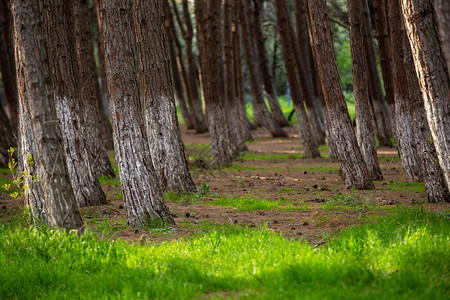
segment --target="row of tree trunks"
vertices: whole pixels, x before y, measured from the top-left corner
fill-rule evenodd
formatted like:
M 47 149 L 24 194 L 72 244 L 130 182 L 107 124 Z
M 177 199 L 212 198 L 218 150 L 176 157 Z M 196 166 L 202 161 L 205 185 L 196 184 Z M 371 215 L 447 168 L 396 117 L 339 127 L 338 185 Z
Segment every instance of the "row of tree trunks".
M 96 73 L 96 67 L 93 49 L 89 11 L 88 0 L 78 0 L 76 1 L 69 1 L 70 5 L 71 15 L 69 27 L 71 30 L 69 37 L 73 46 L 73 50 L 76 61 L 77 72 L 79 85 L 78 86 L 83 110 L 80 114 L 86 123 L 86 144 L 92 170 L 94 176 L 101 176 L 116 177 L 107 154 L 103 137 L 104 126 L 103 119 L 105 117 L 101 104 L 101 96 Z
M 244 125 L 241 122 L 239 115 L 239 106 L 238 99 L 236 94 L 235 65 L 236 60 L 234 56 L 233 37 L 233 0 L 224 0 L 223 11 L 223 21 L 224 19 L 223 35 L 224 71 L 226 101 L 229 113 L 229 123 L 232 137 L 235 142 L 237 149 L 239 152 L 248 150 L 242 134 Z
M 297 75 L 297 68 L 302 67 L 296 64 L 295 57 L 295 46 L 299 46 L 296 40 L 292 40 L 293 32 L 292 24 L 290 21 L 287 3 L 285 0 L 280 0 L 275 2 L 278 26 L 280 33 L 281 42 L 287 75 L 292 94 L 292 98 L 294 105 L 301 139 L 306 158 L 320 157 L 320 153 L 318 149 L 318 138 L 315 139 L 312 133 L 313 130 L 317 132 L 317 128 L 312 129 L 309 123 L 305 110 L 301 92 L 302 91 L 310 97 L 314 96 L 305 92 L 305 83 L 302 90 Z M 314 116 L 314 110 L 310 115 L 310 121 Z M 313 86 L 307 87 L 309 91 L 313 90 Z M 301 80 L 306 78 L 299 78 Z
M 271 114 L 275 121 L 281 126 L 290 126 L 289 121 L 285 117 L 281 109 L 278 99 L 272 74 L 270 70 L 269 65 L 262 28 L 262 15 L 264 0 L 257 0 L 253 2 L 254 6 L 253 11 L 253 34 L 257 51 L 257 55 L 262 78 L 262 82 L 263 82 L 271 112 Z
M 401 6 L 406 26 L 407 33 L 414 60 L 416 71 L 426 110 L 428 123 L 430 128 L 439 161 L 450 188 L 450 78 L 445 61 L 445 56 L 440 45 L 435 18 L 431 0 L 401 0 Z
M 47 47 L 44 35 L 48 27 L 48 21 L 41 12 L 46 11 L 49 7 L 35 1 L 14 0 L 13 10 L 15 26 L 15 54 L 18 76 L 18 90 L 21 139 L 21 153 L 24 169 L 29 175 L 38 176 L 38 180 L 33 180 L 27 175 L 25 183 L 28 187 L 25 195 L 27 204 L 32 208 L 32 212 L 38 223 L 42 222 L 54 227 L 69 229 L 79 229 L 83 224 L 77 205 L 75 193 L 71 186 L 71 182 L 65 159 L 65 151 L 62 135 L 55 108 L 55 98 L 47 51 Z
M 134 14 L 137 56 L 139 75 L 140 102 L 142 106 L 147 137 L 154 168 L 162 191 L 189 192 L 195 192 L 196 189 L 189 172 L 179 129 L 169 68 L 164 11 L 164 0 L 158 1 L 135 1 Z
M 86 125 L 83 114 L 85 105 L 82 100 L 79 89 L 80 83 L 79 79 L 80 75 L 78 71 L 76 62 L 73 57 L 73 41 L 70 40 L 69 25 L 70 23 L 69 18 L 74 18 L 71 14 L 71 6 L 64 1 L 60 0 L 46 0 L 43 5 L 43 11 L 46 16 L 47 21 L 46 40 L 48 45 L 48 49 L 50 64 L 50 69 L 55 92 L 55 104 L 63 135 L 66 152 L 66 159 L 73 188 L 75 192 L 78 204 L 80 206 L 98 205 L 107 203 L 106 197 L 101 188 L 95 173 L 92 168 L 88 148 L 90 143 L 86 129 Z M 72 37 L 78 40 L 79 37 Z
M 331 30 L 327 12 L 326 0 L 308 0 L 308 7 L 311 29 L 312 41 L 314 45 L 315 56 L 317 60 L 317 65 L 322 84 L 327 109 L 330 123 L 331 134 L 335 137 L 337 155 L 341 163 L 342 172 L 347 186 L 362 189 L 370 189 L 374 188 L 371 178 L 358 146 L 343 94 L 331 37 Z
M 400 5 L 397 0 L 388 0 L 388 11 L 391 51 L 392 65 L 392 69 L 394 88 L 394 95 L 396 119 L 396 134 L 397 148 L 400 155 L 403 167 L 407 181 L 422 181 L 422 176 L 420 166 L 417 154 L 416 143 L 414 138 L 412 114 L 410 103 L 408 100 L 409 96 L 408 86 L 405 71 L 402 38 L 404 32 Z
M 208 118 L 212 155 L 217 165 L 224 166 L 228 165 L 238 154 L 238 150 L 234 141 L 230 126 L 230 121 L 222 94 L 221 81 L 221 28 L 217 24 L 217 20 L 221 19 L 221 5 L 220 1 L 208 0 L 197 0 L 195 3 L 195 12 L 197 23 L 197 31 L 203 88 Z
M 0 0 L 0 69 L 2 76 L 3 83 L 7 104 L 8 106 L 9 118 L 11 125 L 13 135 L 18 139 L 18 117 L 17 113 L 18 105 L 17 94 L 16 71 L 14 56 L 13 29 L 12 18 L 10 6 L 10 1 L 6 0 Z
M 127 215 L 128 223 L 132 226 L 141 226 L 152 220 L 165 219 L 169 222 L 174 222 L 164 202 L 163 196 L 154 170 L 147 140 L 143 126 L 142 112 L 140 106 L 139 83 L 133 47 L 134 41 L 134 24 L 132 16 L 132 2 L 125 0 L 104 0 L 101 7 L 102 33 L 105 44 L 105 58 L 108 89 L 108 96 L 113 123 L 116 161 L 117 161 Z M 136 1 L 134 8 L 141 7 L 145 4 Z M 140 20 L 147 23 L 148 19 Z M 156 1 L 161 8 L 160 1 Z
M 356 137 L 363 157 L 372 178 L 378 180 L 382 179 L 382 173 L 378 161 L 375 144 L 375 140 L 373 128 L 373 116 L 370 108 L 369 95 L 369 76 L 367 70 L 369 67 L 365 57 L 369 54 L 365 52 L 364 41 L 365 27 L 364 8 L 361 0 L 349 0 L 348 3 L 350 44 L 352 68 L 353 88 L 355 101 L 356 117 Z
M 257 56 L 254 43 L 252 41 L 252 34 L 253 30 L 251 28 L 252 22 L 248 20 L 253 15 L 249 7 L 251 3 L 241 0 L 241 21 L 242 37 L 245 50 L 247 65 L 249 71 L 252 100 L 254 111 L 254 120 L 256 120 L 255 124 L 258 125 L 260 122 L 269 130 L 273 137 L 287 137 L 287 135 L 272 117 L 268 110 L 264 101 L 262 85 L 257 59 Z

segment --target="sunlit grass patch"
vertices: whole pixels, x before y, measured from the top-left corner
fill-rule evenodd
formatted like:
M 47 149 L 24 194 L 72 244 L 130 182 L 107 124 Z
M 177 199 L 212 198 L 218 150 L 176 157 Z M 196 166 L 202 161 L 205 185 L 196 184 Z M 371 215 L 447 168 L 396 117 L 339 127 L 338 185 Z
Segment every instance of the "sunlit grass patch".
M 425 191 L 425 190 L 423 182 L 412 182 L 392 181 L 385 181 L 382 187 L 378 188 L 379 190 L 383 190 L 404 191 L 410 191 L 421 192 Z
M 293 160 L 302 158 L 305 155 L 298 153 L 262 153 L 248 152 L 244 152 L 240 154 L 239 158 L 245 161 L 253 160 L 254 161 L 266 161 L 277 162 L 281 161 L 282 162 L 288 160 Z

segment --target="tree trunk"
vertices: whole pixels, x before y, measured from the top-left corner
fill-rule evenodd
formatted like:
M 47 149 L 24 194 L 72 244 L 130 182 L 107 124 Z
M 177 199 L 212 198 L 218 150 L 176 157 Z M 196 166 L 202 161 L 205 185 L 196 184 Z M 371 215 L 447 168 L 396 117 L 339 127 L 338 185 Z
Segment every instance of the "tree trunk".
M 433 14 L 433 10 L 431 0 L 414 0 L 406 1 L 402 0 L 402 8 L 407 30 L 408 37 L 412 51 L 417 75 L 424 100 L 428 123 L 430 127 L 440 164 L 444 172 L 447 182 L 450 188 L 450 77 L 445 63 L 445 57 L 439 42 L 436 23 Z
M 358 146 L 357 142 L 348 113 L 337 67 L 331 36 L 331 30 L 327 13 L 326 0 L 308 0 L 312 39 L 316 53 L 317 64 L 326 103 L 332 134 L 335 138 L 337 154 L 340 161 L 343 175 L 346 183 L 348 187 L 354 187 L 360 189 L 373 189 L 374 186 Z
M 210 0 L 197 0 L 195 3 L 195 12 L 197 23 L 197 28 L 199 51 L 203 85 L 211 139 L 212 156 L 217 164 L 221 166 L 227 166 L 238 154 L 237 148 L 232 138 L 229 122 L 221 92 L 221 82 L 220 65 L 221 61 L 220 48 L 220 26 L 217 26 L 217 20 L 220 20 L 220 1 Z
M 225 78 L 224 78 L 227 107 L 229 112 L 229 118 L 231 134 L 234 141 L 239 152 L 248 150 L 242 135 L 242 126 L 239 115 L 239 106 L 238 99 L 236 95 L 235 65 L 235 61 L 233 43 L 233 28 L 232 19 L 233 9 L 232 0 L 224 0 L 223 13 L 223 34 L 224 70 Z
M 195 123 L 196 133 L 203 133 L 207 131 L 207 127 L 200 102 L 197 82 L 198 78 L 198 73 L 194 55 L 192 47 L 193 35 L 193 29 L 190 17 L 190 14 L 187 0 L 183 0 L 182 7 L 183 5 L 183 16 L 186 27 L 183 33 L 184 38 L 185 42 L 185 48 L 188 71 L 187 77 L 189 86 L 190 94 L 190 98 L 188 97 L 189 104 Z M 184 25 L 179 23 L 181 29 Z M 176 9 L 176 5 L 174 8 Z
M 390 139 L 391 126 L 389 112 L 383 92 L 377 66 L 375 46 L 372 34 L 372 26 L 369 8 L 367 0 L 360 0 L 363 4 L 362 8 L 364 13 L 363 16 L 363 42 L 364 40 L 363 46 L 365 50 L 365 56 L 367 67 L 370 93 L 369 94 L 372 103 L 374 114 L 374 122 L 376 126 L 375 131 L 377 135 L 380 147 L 381 146 L 393 147 L 392 143 Z
M 8 105 L 9 119 L 11 124 L 12 132 L 16 139 L 18 139 L 18 117 L 17 113 L 18 105 L 17 94 L 16 71 L 14 56 L 13 27 L 11 22 L 13 22 L 11 12 L 9 0 L 0 0 L 0 67 L 7 104 Z
M 67 8 L 67 4 L 62 0 L 46 0 L 44 6 L 46 13 L 46 40 L 48 47 L 50 66 L 55 93 L 55 102 L 63 136 L 66 153 L 67 164 L 73 188 L 75 192 L 78 205 L 83 206 L 98 205 L 107 203 L 106 197 L 102 190 L 90 164 L 90 157 L 88 153 L 88 144 L 86 128 L 84 117 L 84 104 L 80 95 L 79 88 L 80 84 L 79 80 L 80 76 L 77 71 L 75 58 L 73 57 L 74 51 L 74 45 L 70 42 L 69 32 L 68 15 L 70 11 Z
M 104 112 L 102 111 L 100 90 L 97 86 L 98 82 L 96 74 L 96 67 L 93 49 L 92 38 L 90 31 L 91 27 L 89 15 L 88 0 L 74 0 L 69 2 L 71 5 L 70 23 L 71 31 L 69 37 L 74 48 L 78 78 L 80 83 L 78 87 L 83 108 L 82 115 L 86 123 L 86 144 L 92 170 L 94 176 L 101 176 L 116 177 L 108 157 L 103 138 L 104 125 L 103 122 Z
M 172 217 L 164 201 L 153 166 L 145 133 L 140 125 L 143 124 L 139 101 L 139 90 L 135 59 L 133 48 L 134 38 L 131 0 L 104 0 L 101 9 L 101 17 L 103 25 L 103 30 L 102 34 L 105 42 L 105 54 L 106 72 L 108 87 L 108 97 L 113 121 L 115 152 L 127 215 L 128 223 L 132 226 L 142 226 L 153 220 L 166 220 L 173 224 Z
M 275 3 L 277 18 L 277 23 L 279 29 L 285 66 L 288 79 L 292 94 L 292 98 L 294 105 L 301 139 L 306 158 L 320 157 L 320 153 L 318 147 L 317 139 L 314 139 L 308 119 L 304 108 L 304 104 L 302 98 L 300 84 L 297 77 L 298 73 L 296 67 L 301 67 L 296 64 L 295 57 L 295 52 L 296 41 L 292 40 L 293 28 L 289 18 L 287 2 L 283 0 L 275 1 Z
M 248 119 L 245 101 L 244 81 L 242 69 L 241 46 L 241 35 L 240 26 L 241 22 L 240 17 L 240 0 L 234 0 L 233 13 L 233 48 L 234 54 L 235 76 L 236 97 L 238 100 L 239 112 L 239 116 L 241 123 L 242 136 L 245 141 L 252 141 L 253 137 L 251 132 L 254 128 Z
M 273 119 L 268 110 L 264 101 L 261 80 L 255 50 L 253 46 L 251 34 L 250 22 L 246 21 L 246 16 L 251 16 L 248 6 L 250 4 L 241 0 L 241 23 L 242 33 L 248 68 L 250 77 L 250 82 L 252 93 L 252 101 L 256 115 L 254 112 L 254 118 L 261 117 L 261 121 L 264 125 L 271 133 L 273 137 L 287 137 L 287 135 L 277 123 Z
M 284 115 L 281 109 L 276 91 L 272 73 L 270 71 L 268 59 L 266 50 L 265 46 L 264 37 L 262 29 L 261 18 L 262 18 L 261 13 L 263 9 L 264 4 L 264 0 L 253 0 L 254 6 L 253 11 L 254 15 L 252 19 L 254 32 L 253 32 L 256 43 L 257 55 L 263 82 L 268 100 L 269 105 L 273 119 L 281 126 L 290 126 L 289 122 Z
M 438 27 L 439 36 L 442 48 L 443 53 L 446 60 L 447 69 L 450 77 L 450 1 L 446 0 L 433 0 L 436 20 Z
M 389 35 L 389 24 L 387 12 L 387 0 L 374 0 L 374 6 L 375 22 L 377 35 L 379 54 L 380 65 L 381 67 L 385 92 L 385 99 L 388 106 L 392 133 L 395 137 L 395 130 L 396 124 L 395 113 L 394 90 L 391 57 L 391 51 Z
M 49 60 L 47 56 L 47 46 L 44 39 L 45 25 L 46 21 L 42 13 L 44 7 L 36 2 L 14 0 L 13 11 L 15 26 L 15 42 L 16 64 L 18 68 L 18 91 L 21 133 L 21 148 L 24 170 L 30 175 L 26 177 L 25 185 L 28 187 L 25 194 L 27 205 L 31 206 L 33 215 L 37 223 L 43 222 L 52 227 L 57 227 L 67 229 L 80 229 L 83 224 L 76 202 L 76 197 L 72 188 L 66 163 L 63 140 L 59 124 L 55 122 L 57 115 L 55 108 L 52 80 L 50 75 Z M 33 176 L 35 180 L 29 176 Z
M 4 110 L 2 105 L 0 103 L 0 135 L 2 138 L 0 144 L 0 167 L 5 168 L 8 166 L 9 158 L 7 150 L 11 147 L 13 147 L 15 143 L 14 142 L 15 140 L 12 134 L 12 130 L 10 122 Z
M 163 0 L 153 1 L 140 0 L 134 2 L 134 25 L 136 32 L 136 43 L 139 74 L 140 102 L 143 109 L 146 132 L 154 168 L 162 191 L 189 192 L 195 192 L 196 189 L 189 172 L 182 142 L 176 113 L 176 109 L 169 69 L 169 61 L 167 55 L 167 43 Z
M 417 149 L 426 192 L 427 192 L 428 202 L 434 203 L 441 202 L 450 202 L 450 193 L 448 188 L 440 166 L 435 147 L 434 146 L 431 132 L 427 122 L 422 95 L 419 85 L 408 37 L 405 32 L 403 39 L 404 64 L 411 104 L 414 128 L 414 132 Z
M 183 59 L 181 53 L 181 48 L 179 51 L 180 56 L 177 56 L 174 43 L 177 44 L 177 49 L 182 47 L 179 44 L 178 38 L 176 35 L 173 18 L 168 0 L 164 0 L 164 7 L 166 14 L 166 26 L 168 38 L 168 44 L 170 63 L 171 68 L 174 87 L 178 105 L 183 119 L 188 130 L 189 129 L 194 129 L 195 128 L 184 97 L 182 79 L 181 81 L 180 71 L 183 75 L 183 79 L 184 81 L 186 76 L 185 72 Z M 186 83 L 185 85 L 186 91 L 186 95 L 189 93 Z
M 360 0 L 348 0 L 349 28 L 350 45 L 352 65 L 353 88 L 354 92 L 356 115 L 356 123 L 357 127 L 356 136 L 362 155 L 369 171 L 373 179 L 380 180 L 383 178 L 381 170 L 378 162 L 373 129 L 373 118 L 370 107 L 369 98 L 369 81 L 367 71 L 368 67 L 366 59 L 367 53 L 365 53 L 364 40 L 365 28 L 364 11 L 363 5 Z
M 396 118 L 396 140 L 398 145 L 398 149 L 401 159 L 407 181 L 421 181 L 422 177 L 416 147 L 416 143 L 414 138 L 411 105 L 409 99 L 409 94 L 405 71 L 404 67 L 402 43 L 402 18 L 400 9 L 400 5 L 397 0 L 388 0 L 389 10 L 389 20 L 391 51 L 392 65 L 394 88 L 394 95 Z

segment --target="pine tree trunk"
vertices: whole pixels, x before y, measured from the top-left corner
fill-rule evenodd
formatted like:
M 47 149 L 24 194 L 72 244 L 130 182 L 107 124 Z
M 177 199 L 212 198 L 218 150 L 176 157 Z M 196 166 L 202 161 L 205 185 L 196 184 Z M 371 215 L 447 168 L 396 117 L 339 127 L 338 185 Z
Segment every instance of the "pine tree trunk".
M 367 66 L 369 85 L 370 91 L 369 95 L 374 111 L 374 122 L 376 126 L 375 131 L 377 135 L 380 147 L 381 146 L 393 147 L 392 143 L 390 139 L 391 126 L 390 122 L 390 118 L 386 101 L 383 92 L 377 66 L 375 46 L 372 34 L 372 26 L 369 8 L 367 0 L 360 0 L 362 3 L 364 23 L 363 29 L 364 37 L 363 35 L 366 62 Z
M 224 69 L 225 77 L 224 79 L 227 104 L 229 114 L 230 128 L 233 139 L 239 152 L 248 150 L 242 135 L 242 126 L 239 115 L 239 105 L 237 95 L 236 97 L 235 61 L 233 43 L 233 30 L 232 17 L 233 11 L 232 0 L 224 0 L 223 11 L 223 35 Z
M 114 134 L 115 152 L 129 226 L 142 226 L 152 220 L 166 220 L 172 224 L 173 219 L 166 205 L 155 174 L 145 134 L 141 126 L 143 122 L 139 101 L 139 91 L 134 52 L 132 46 L 134 42 L 132 10 L 130 0 L 102 0 L 101 17 L 103 25 L 103 30 L 102 34 L 105 42 L 105 54 L 106 72 L 108 87 L 108 95 L 113 122 Z
M 69 14 L 69 25 L 71 29 L 69 37 L 74 48 L 78 78 L 80 83 L 78 87 L 80 96 L 84 111 L 81 112 L 86 124 L 86 144 L 92 170 L 94 176 L 101 176 L 116 177 L 108 157 L 103 138 L 104 125 L 102 121 L 102 114 L 104 115 L 101 105 L 101 98 L 100 91 L 97 87 L 96 67 L 93 49 L 92 38 L 90 31 L 91 27 L 89 15 L 88 0 L 75 0 L 69 2 L 71 5 L 71 14 Z
M 394 95 L 396 119 L 396 136 L 397 146 L 401 159 L 406 178 L 409 182 L 421 181 L 422 177 L 416 147 L 416 143 L 414 138 L 411 105 L 409 99 L 409 95 L 403 59 L 402 31 L 403 27 L 400 6 L 397 0 L 388 0 L 388 5 L 391 51 L 392 65 L 394 88 Z
M 192 47 L 193 35 L 193 29 L 190 17 L 190 14 L 187 0 L 183 0 L 182 7 L 183 5 L 183 15 L 184 21 L 186 25 L 186 29 L 183 34 L 185 42 L 185 48 L 188 72 L 187 77 L 191 96 L 188 100 L 190 109 L 194 119 L 195 123 L 196 133 L 203 133 L 207 131 L 207 127 L 204 115 L 203 115 L 198 89 L 197 81 L 198 77 L 198 73 L 194 55 Z M 180 24 L 180 28 L 184 25 Z
M 450 1 L 446 0 L 433 0 L 436 20 L 438 27 L 439 36 L 442 48 L 443 53 L 446 59 L 447 69 L 450 77 Z
M 48 48 L 50 63 L 50 69 L 55 92 L 55 104 L 63 135 L 64 143 L 66 151 L 66 159 L 70 177 L 79 207 L 86 206 L 105 204 L 107 203 L 106 197 L 101 188 L 99 182 L 94 173 L 90 163 L 90 157 L 88 153 L 88 144 L 86 127 L 83 113 L 85 108 L 81 97 L 79 88 L 80 84 L 78 71 L 74 55 L 74 46 L 69 37 L 69 25 L 67 5 L 64 0 L 48 0 L 44 2 L 44 7 L 47 11 L 46 18 L 46 40 Z
M 248 20 L 246 22 L 246 16 L 250 16 L 253 15 L 249 12 L 248 3 L 241 0 L 241 22 L 242 34 L 246 56 L 248 71 L 249 69 L 250 80 L 250 84 L 252 92 L 252 102 L 254 110 L 254 119 L 260 118 L 260 122 L 263 122 L 263 125 L 269 130 L 273 137 L 287 137 L 287 135 L 278 124 L 274 120 L 268 110 L 264 101 L 262 85 L 257 61 L 256 54 L 252 40 L 250 24 Z M 254 122 L 258 124 L 259 122 Z
M 363 14 L 364 10 L 361 0 L 348 0 L 349 25 L 350 47 L 351 52 L 352 68 L 353 88 L 355 101 L 356 117 L 356 123 L 357 127 L 356 136 L 362 155 L 369 171 L 373 179 L 380 180 L 383 176 L 378 161 L 373 128 L 373 118 L 370 107 L 369 98 L 369 81 L 367 71 L 368 67 L 370 68 L 367 64 L 364 43 L 364 33 L 365 22 Z
M 432 203 L 445 202 L 450 202 L 450 193 L 441 169 L 435 148 L 433 142 L 432 135 L 427 122 L 422 95 L 417 77 L 411 50 L 408 38 L 405 32 L 403 39 L 404 64 L 411 104 L 414 128 L 414 132 L 417 150 L 420 162 L 421 172 L 422 170 L 425 189 L 427 193 L 428 201 Z
M 8 107 L 9 117 L 13 135 L 18 140 L 18 118 L 17 111 L 18 107 L 16 75 L 16 69 L 14 57 L 14 50 L 12 18 L 10 4 L 8 0 L 0 0 L 0 69 L 2 77 L 3 85 L 4 90 Z
M 136 33 L 136 43 L 140 85 L 140 102 L 143 109 L 146 132 L 154 168 L 162 191 L 189 192 L 195 192 L 196 189 L 189 172 L 182 142 L 176 113 L 176 109 L 169 69 L 169 63 L 166 46 L 167 46 L 163 0 L 154 1 L 136 0 L 134 4 L 134 25 Z
M 5 168 L 8 166 L 9 158 L 7 150 L 11 147 L 13 147 L 15 143 L 14 142 L 15 140 L 12 134 L 12 130 L 10 122 L 4 110 L 2 105 L 0 103 L 0 137 L 2 137 L 0 141 L 0 167 Z
M 343 175 L 347 186 L 362 189 L 373 189 L 374 186 L 358 146 L 346 105 L 338 71 L 332 42 L 330 25 L 327 13 L 326 0 L 308 0 L 312 39 L 316 53 L 317 64 L 319 73 L 321 80 L 328 113 L 329 117 L 331 133 L 335 138 L 337 154 L 340 161 Z
M 16 64 L 18 68 L 18 91 L 21 133 L 21 155 L 23 159 L 24 170 L 31 176 L 38 176 L 38 180 L 33 180 L 28 175 L 25 183 L 28 188 L 25 195 L 27 204 L 31 206 L 36 223 L 44 222 L 50 226 L 68 229 L 80 229 L 83 224 L 77 205 L 75 194 L 72 188 L 65 159 L 65 154 L 63 140 L 56 114 L 51 76 L 47 54 L 47 47 L 44 36 L 46 20 L 41 19 L 43 8 L 41 3 L 19 0 L 14 0 L 13 12 L 15 25 L 15 42 Z
M 445 63 L 445 57 L 439 42 L 436 23 L 433 14 L 433 10 L 431 0 L 416 0 L 402 1 L 402 9 L 409 41 L 412 50 L 416 71 L 425 105 L 428 123 L 430 127 L 440 164 L 446 178 L 447 182 L 450 188 L 450 77 Z
M 277 18 L 277 23 L 279 29 L 285 66 L 289 84 L 291 88 L 292 98 L 294 105 L 301 139 L 306 158 L 320 157 L 317 140 L 313 136 L 309 122 L 304 108 L 304 104 L 302 98 L 300 84 L 297 77 L 297 71 L 295 57 L 295 47 L 296 43 L 292 39 L 293 28 L 288 17 L 288 9 L 286 1 L 282 0 L 275 2 Z
M 224 100 L 221 96 L 221 81 L 220 66 L 221 60 L 220 41 L 220 27 L 216 23 L 220 18 L 220 2 L 213 0 L 197 0 L 195 3 L 195 12 L 197 23 L 199 51 L 203 85 L 210 132 L 212 155 L 216 163 L 221 166 L 227 166 L 238 154 L 236 146 L 233 140 L 229 124 L 229 120 L 226 114 L 225 104 Z
M 379 53 L 379 57 L 383 80 L 383 83 L 385 91 L 385 98 L 389 112 L 392 135 L 395 135 L 395 128 L 396 126 L 395 113 L 394 92 L 391 57 L 391 50 L 389 36 L 389 25 L 387 13 L 387 0 L 374 0 L 374 7 L 375 21 L 377 36 Z
M 266 50 L 265 46 L 264 37 L 262 29 L 261 18 L 262 18 L 261 13 L 263 9 L 264 4 L 264 0 L 257 0 L 253 1 L 254 5 L 253 14 L 254 12 L 253 21 L 253 32 L 256 43 L 257 55 L 261 73 L 268 101 L 273 119 L 281 126 L 290 126 L 289 122 L 284 115 L 281 109 L 275 87 L 273 76 L 270 71 L 268 59 Z

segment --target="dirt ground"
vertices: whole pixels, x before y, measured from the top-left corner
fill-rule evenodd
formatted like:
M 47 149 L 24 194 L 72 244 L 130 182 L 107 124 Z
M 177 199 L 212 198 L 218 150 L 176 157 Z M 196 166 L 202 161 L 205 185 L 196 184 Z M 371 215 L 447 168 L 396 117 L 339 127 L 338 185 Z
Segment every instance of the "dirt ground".
M 443 211 L 449 211 L 449 204 L 427 204 L 426 193 L 422 189 L 402 183 L 406 180 L 395 148 L 379 148 L 378 152 L 384 180 L 375 182 L 375 189 L 370 191 L 348 190 L 339 173 L 339 162 L 326 157 L 315 159 L 297 158 L 302 153 L 297 128 L 287 128 L 290 138 L 272 139 L 266 130 L 260 129 L 254 132 L 255 141 L 248 144 L 249 154 L 264 155 L 270 158 L 265 160 L 254 160 L 238 159 L 233 163 L 233 167 L 224 169 L 198 168 L 198 158 L 190 160 L 192 177 L 197 187 L 201 189 L 204 183 L 209 185 L 209 194 L 199 199 L 187 199 L 181 202 L 167 202 L 176 224 L 165 230 L 127 229 L 124 205 L 119 199 L 120 187 L 104 183 L 103 187 L 110 201 L 109 205 L 81 209 L 84 218 L 92 229 L 103 225 L 103 230 L 96 230 L 112 237 L 141 243 L 151 241 L 157 242 L 189 237 L 218 227 L 246 226 L 253 227 L 267 226 L 271 231 L 279 233 L 288 238 L 303 239 L 316 246 L 320 246 L 328 236 L 367 219 L 369 215 L 387 213 L 396 206 L 424 204 L 425 209 Z M 219 195 L 225 197 L 249 197 L 274 201 L 284 200 L 290 203 L 297 209 L 289 211 L 278 210 L 264 211 L 241 211 L 234 207 L 215 206 L 207 204 Z M 209 150 L 205 149 L 205 144 L 209 144 L 209 134 L 197 134 L 182 127 L 182 138 L 186 146 L 186 156 L 207 156 Z M 0 198 L 0 218 L 4 219 L 21 205 L 2 194 Z M 359 203 L 355 207 L 327 205 L 339 192 Z M 273 160 L 270 155 L 275 155 Z

